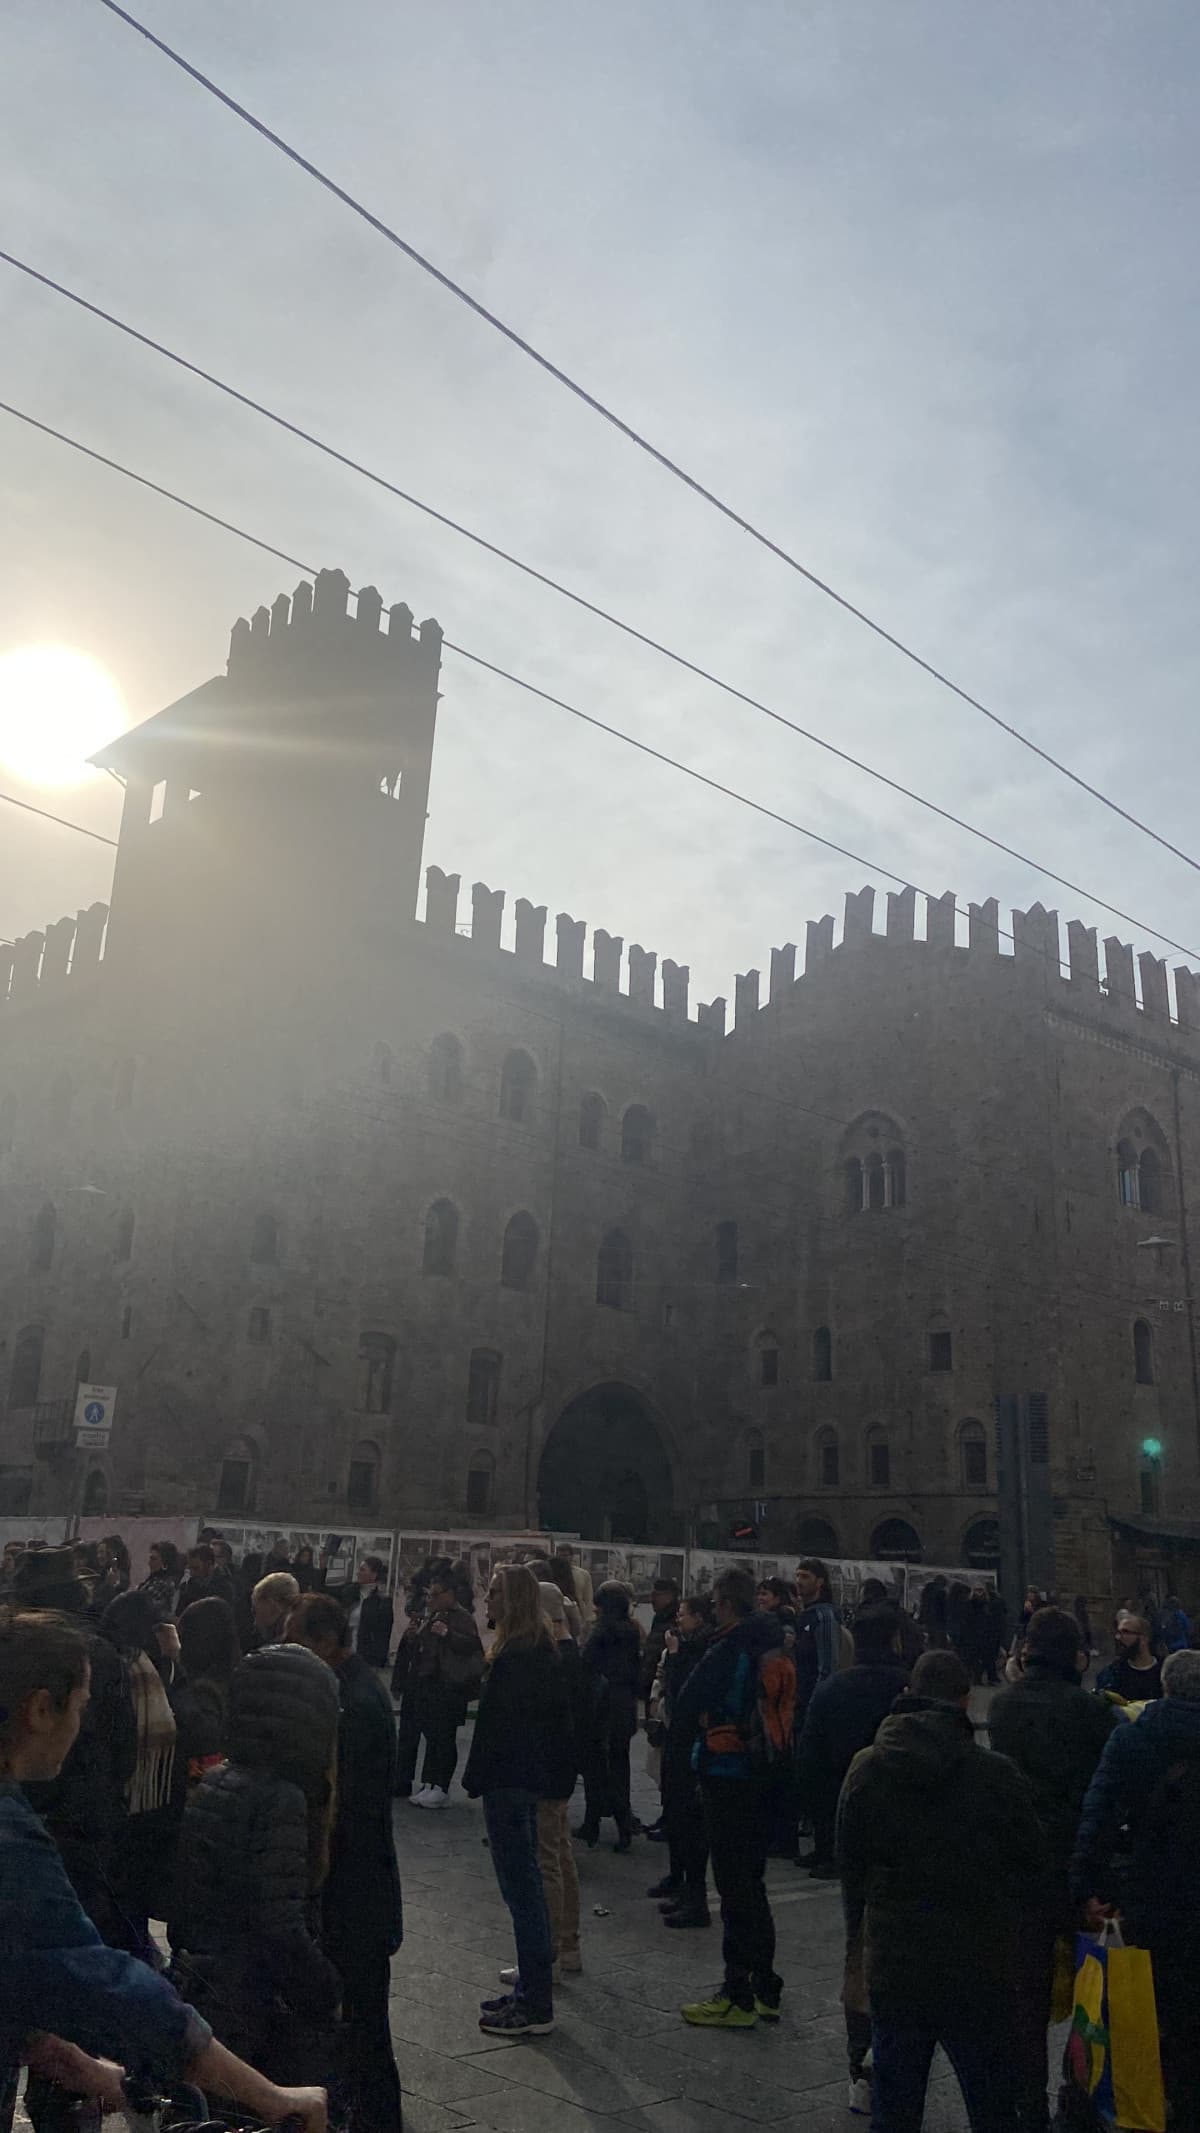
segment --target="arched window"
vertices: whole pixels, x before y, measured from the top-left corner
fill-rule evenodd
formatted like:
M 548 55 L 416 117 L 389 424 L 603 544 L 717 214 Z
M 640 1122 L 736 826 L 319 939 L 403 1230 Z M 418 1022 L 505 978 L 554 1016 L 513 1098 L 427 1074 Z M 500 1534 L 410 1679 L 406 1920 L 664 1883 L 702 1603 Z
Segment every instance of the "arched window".
M 108 1483 L 104 1471 L 94 1468 L 88 1475 L 84 1487 L 82 1506 L 82 1516 L 93 1517 L 101 1515 L 108 1510 Z
M 779 1383 L 780 1367 L 780 1355 L 778 1339 L 773 1331 L 765 1330 L 756 1337 L 754 1355 L 757 1383 L 764 1388 L 774 1387 Z
M 1135 1383 L 1149 1386 L 1155 1382 L 1155 1377 L 1152 1328 L 1145 1319 L 1137 1319 L 1133 1327 L 1133 1348 Z
M 114 1249 L 114 1259 L 118 1264 L 127 1262 L 132 1258 L 135 1229 L 135 1217 L 132 1208 L 128 1207 L 123 1208 L 118 1219 Z
M 49 1101 L 49 1121 L 51 1132 L 64 1133 L 69 1125 L 74 1097 L 74 1086 L 71 1076 L 64 1071 L 56 1076 L 51 1086 Z
M 33 1234 L 32 1265 L 35 1271 L 48 1271 L 52 1266 L 55 1244 L 57 1220 L 56 1211 L 52 1203 L 46 1202 L 40 1210 L 35 1220 Z
M 867 1476 L 869 1485 L 874 1488 L 886 1488 L 890 1486 L 890 1445 L 887 1431 L 881 1427 L 873 1427 L 867 1434 Z
M 14 1093 L 9 1091 L 0 1100 L 0 1155 L 10 1152 L 14 1139 L 17 1111 L 17 1099 Z
M 793 1537 L 793 1548 L 799 1555 L 827 1559 L 837 1559 L 840 1553 L 838 1535 L 828 1520 L 814 1517 L 805 1517 L 798 1522 Z
M 278 1258 L 278 1224 L 275 1215 L 267 1210 L 256 1214 L 253 1226 L 251 1245 L 251 1258 L 256 1264 L 275 1264 Z
M 466 1511 L 469 1516 L 482 1517 L 490 1514 L 493 1504 L 495 1461 L 488 1451 L 480 1451 L 473 1455 L 467 1476 L 466 1497 Z
M 870 1557 L 879 1561 L 901 1561 L 920 1563 L 922 1555 L 922 1544 L 916 1531 L 906 1520 L 889 1518 L 876 1527 L 870 1541 Z
M 428 1091 L 432 1101 L 455 1106 L 461 1101 L 463 1080 L 462 1069 L 462 1047 L 457 1037 L 450 1033 L 444 1033 L 436 1037 L 430 1049 L 429 1060 Z
M 382 1332 L 368 1331 L 360 1334 L 359 1351 L 359 1406 L 364 1413 L 381 1415 L 391 1412 L 396 1344 L 394 1338 Z
M 466 1409 L 466 1419 L 469 1426 L 476 1428 L 493 1426 L 497 1420 L 502 1357 L 498 1352 L 480 1349 L 470 1353 Z
M 717 1223 L 715 1235 L 715 1280 L 720 1285 L 732 1285 L 738 1279 L 738 1226 L 736 1221 L 727 1220 Z
M 115 1070 L 113 1089 L 113 1105 L 114 1111 L 126 1110 L 132 1106 L 136 1080 L 136 1060 L 127 1057 L 119 1063 Z
M 845 1206 L 848 1213 L 876 1212 L 905 1206 L 907 1196 L 907 1171 L 903 1136 L 895 1121 L 880 1113 L 868 1113 L 855 1122 L 843 1139 L 842 1148 Z
M 1000 1537 L 998 1521 L 994 1518 L 985 1517 L 976 1520 L 968 1527 L 963 1539 L 962 1560 L 966 1566 L 979 1570 L 998 1571 L 1000 1563 Z
M 633 1283 L 633 1255 L 631 1245 L 626 1235 L 617 1228 L 604 1233 L 598 1251 L 596 1300 L 599 1305 L 618 1310 L 626 1310 L 631 1307 Z
M 76 1385 L 91 1382 L 91 1363 L 90 1348 L 85 1346 L 78 1353 L 75 1365 L 75 1379 Z
M 650 1161 L 654 1138 L 655 1126 L 653 1116 L 645 1106 L 635 1104 L 626 1111 L 622 1120 L 621 1151 L 623 1161 L 644 1166 Z
M 579 1145 L 583 1148 L 595 1151 L 601 1147 L 606 1111 L 604 1099 L 597 1092 L 590 1092 L 581 1099 L 579 1121 Z
M 832 1341 L 831 1330 L 824 1325 L 815 1329 L 812 1338 L 812 1374 L 814 1382 L 824 1383 L 831 1382 L 833 1377 L 832 1362 Z
M 928 1336 L 928 1367 L 931 1372 L 938 1373 L 950 1372 L 953 1368 L 953 1343 L 951 1330 L 943 1328 L 930 1329 Z
M 523 1211 L 514 1215 L 509 1221 L 504 1235 L 500 1277 L 501 1285 L 509 1289 L 523 1290 L 528 1288 L 533 1278 L 538 1248 L 538 1229 L 531 1215 Z
M 745 1437 L 745 1486 L 751 1490 L 762 1488 L 765 1484 L 765 1448 L 762 1433 L 757 1430 L 749 1430 Z
M 217 1495 L 217 1512 L 225 1514 L 241 1514 L 253 1508 L 256 1459 L 255 1448 L 248 1439 L 238 1438 L 228 1447 L 221 1464 Z
M 814 1439 L 816 1478 L 818 1486 L 825 1488 L 837 1488 L 840 1484 L 840 1454 L 837 1433 L 831 1426 L 819 1430 Z
M 440 1199 L 430 1207 L 425 1218 L 422 1271 L 427 1276 L 451 1276 L 455 1271 L 459 1218 L 457 1208 L 448 1199 Z
M 517 1050 L 509 1053 L 504 1063 L 501 1080 L 499 1110 L 501 1117 L 515 1123 L 524 1124 L 532 1123 L 536 1090 L 536 1070 L 532 1058 L 524 1051 Z
M 379 1041 L 374 1047 L 373 1058 L 373 1078 L 377 1085 L 387 1088 L 392 1083 L 394 1056 L 390 1047 Z
M 19 1333 L 14 1348 L 9 1385 L 8 1404 L 11 1409 L 24 1409 L 36 1405 L 39 1393 L 42 1367 L 44 1336 L 42 1326 L 27 1326 Z
M 375 1511 L 378 1504 L 381 1457 L 379 1444 L 371 1440 L 363 1440 L 356 1445 L 351 1455 L 348 1470 L 346 1496 L 347 1508 L 367 1512 Z
M 961 1423 L 958 1433 L 959 1456 L 961 1485 L 964 1491 L 973 1491 L 987 1488 L 989 1483 L 987 1434 L 982 1423 L 974 1418 L 969 1418 Z
M 1140 1107 L 1128 1115 L 1120 1127 L 1116 1150 L 1118 1193 L 1121 1206 L 1153 1215 L 1167 1214 L 1171 1212 L 1170 1151 L 1165 1136 L 1151 1113 Z

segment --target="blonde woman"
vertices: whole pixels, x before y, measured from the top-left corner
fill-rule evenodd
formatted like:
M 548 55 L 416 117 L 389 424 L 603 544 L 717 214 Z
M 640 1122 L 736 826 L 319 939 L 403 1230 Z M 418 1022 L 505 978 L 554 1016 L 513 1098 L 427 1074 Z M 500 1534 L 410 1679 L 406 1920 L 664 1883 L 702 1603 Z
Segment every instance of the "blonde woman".
M 576 1783 L 577 1763 L 566 1681 L 536 1578 L 523 1564 L 497 1566 L 489 1588 L 489 1615 L 496 1629 L 462 1786 L 470 1797 L 482 1797 L 489 1844 L 499 1887 L 513 1921 L 518 1966 L 511 1994 L 481 2004 L 480 2029 L 500 2035 L 544 2035 L 553 2028 L 553 1960 L 551 1931 L 538 1856 L 538 1802 L 569 1799 Z

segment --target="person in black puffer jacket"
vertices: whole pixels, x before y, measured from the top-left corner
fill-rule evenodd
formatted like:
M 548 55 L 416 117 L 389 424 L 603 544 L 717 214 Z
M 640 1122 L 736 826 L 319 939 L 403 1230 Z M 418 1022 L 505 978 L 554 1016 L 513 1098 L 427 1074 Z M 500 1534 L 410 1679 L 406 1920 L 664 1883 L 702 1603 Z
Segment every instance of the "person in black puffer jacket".
M 819 1684 L 810 1703 L 798 1744 L 796 1761 L 801 1807 L 812 1819 L 815 1846 L 810 1870 L 818 1878 L 836 1878 L 834 1839 L 838 1800 L 843 1782 L 856 1753 L 872 1744 L 879 1727 L 910 1680 L 899 1653 L 899 1617 L 897 1609 L 884 1605 L 865 1610 L 856 1617 L 853 1628 L 854 1665 Z
M 1058 1608 L 1043 1608 L 1031 1617 L 1024 1642 L 1022 1677 L 993 1698 L 987 1720 L 991 1747 L 1011 1760 L 1026 1778 L 1038 1817 L 1050 1845 L 1053 1865 L 1044 1885 L 1032 1893 L 1022 1923 L 1017 2001 L 1022 2085 L 1022 2133 L 1045 2133 L 1049 2124 L 1047 2030 L 1051 2014 L 1056 1937 L 1073 1934 L 1077 1921 L 1068 1886 L 1068 1871 L 1085 1798 L 1111 1731 L 1122 1722 L 1115 1708 L 1080 1685 L 1090 1654 L 1082 1650 L 1076 1617 Z
M 637 1626 L 630 1618 L 630 1594 L 624 1585 L 612 1579 L 603 1583 L 594 1595 L 598 1618 L 583 1648 L 582 1663 L 594 1691 L 590 1740 L 581 1744 L 585 1790 L 585 1817 L 574 1833 L 592 1847 L 597 1841 L 602 1817 L 612 1814 L 618 1830 L 617 1852 L 630 1849 L 633 1827 L 630 1799 L 630 1744 L 637 1726 L 637 1699 L 642 1649 Z
M 703 1803 L 692 1763 L 693 1729 L 674 1724 L 676 1705 L 683 1687 L 706 1651 L 714 1633 L 711 1599 L 706 1595 L 689 1595 L 680 1601 L 677 1630 L 667 1633 L 663 1666 L 663 1712 L 666 1730 L 662 1753 L 661 1782 L 664 1827 L 668 1849 L 668 1874 L 647 1891 L 647 1895 L 662 1900 L 665 1925 L 678 1930 L 706 1926 L 711 1922 L 707 1898 L 708 1843 Z
M 329 2032 L 341 1999 L 341 1980 L 318 1941 L 319 1895 L 328 1867 L 332 1774 L 335 1762 L 339 1691 L 332 1673 L 311 1652 L 288 1644 L 250 1654 L 235 1670 L 230 1687 L 227 1764 L 206 1774 L 188 1799 L 179 1854 L 176 1913 L 170 1922 L 175 1977 L 224 2043 L 279 2079 L 306 2067 L 325 2079 L 334 2053 Z

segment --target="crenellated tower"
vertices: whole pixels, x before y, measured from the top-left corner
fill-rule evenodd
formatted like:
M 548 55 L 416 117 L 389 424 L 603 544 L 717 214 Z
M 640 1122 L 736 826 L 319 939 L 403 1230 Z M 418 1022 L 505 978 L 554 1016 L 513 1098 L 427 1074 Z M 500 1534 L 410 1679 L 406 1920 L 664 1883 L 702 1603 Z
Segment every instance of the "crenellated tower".
M 435 731 L 442 632 L 432 620 L 414 632 L 412 611 L 398 603 L 385 616 L 379 591 L 364 587 L 351 613 L 349 579 L 339 570 L 325 570 L 233 627 L 226 669 L 106 747 L 94 760 L 125 783 L 124 805 L 105 958 L 115 973 L 140 973 L 145 964 L 277 959 L 284 942 L 320 955 L 322 940 L 370 922 L 410 922 L 415 914 Z

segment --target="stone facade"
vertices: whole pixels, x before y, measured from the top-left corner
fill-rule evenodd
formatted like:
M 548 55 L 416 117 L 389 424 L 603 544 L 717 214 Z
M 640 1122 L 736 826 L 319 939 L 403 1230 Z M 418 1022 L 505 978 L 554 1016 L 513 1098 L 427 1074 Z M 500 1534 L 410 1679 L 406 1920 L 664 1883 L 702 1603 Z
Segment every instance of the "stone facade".
M 101 759 L 127 786 L 112 901 L 14 944 L 0 986 L 0 1510 L 211 1511 L 334 1529 L 367 1519 L 432 1529 L 553 1523 L 588 1535 L 723 1544 L 735 1519 L 755 1524 L 760 1548 L 991 1562 L 1000 1532 L 1010 1572 L 1100 1596 L 1117 1576 L 1166 1578 L 1200 1508 L 1197 1363 L 1190 1274 L 1200 1193 L 1200 990 L 1177 972 L 1173 1014 L 1164 966 L 1112 942 L 1072 924 L 1063 976 L 1057 916 L 1034 906 L 1002 937 L 996 905 L 972 906 L 964 939 L 952 901 L 893 895 L 878 933 L 870 888 L 848 898 L 840 941 L 828 917 L 773 955 L 766 999 L 755 971 L 737 978 L 731 1029 L 723 1000 L 689 1013 L 687 968 L 595 931 L 520 899 L 508 946 L 502 893 L 475 885 L 467 926 L 459 880 L 429 868 L 423 917 L 416 919 L 441 633 L 364 590 L 351 617 L 346 579 L 331 571 L 234 629 L 228 670 L 112 746 Z M 75 1453 L 67 1421 L 79 1379 L 118 1385 L 117 1422 L 107 1460 Z

